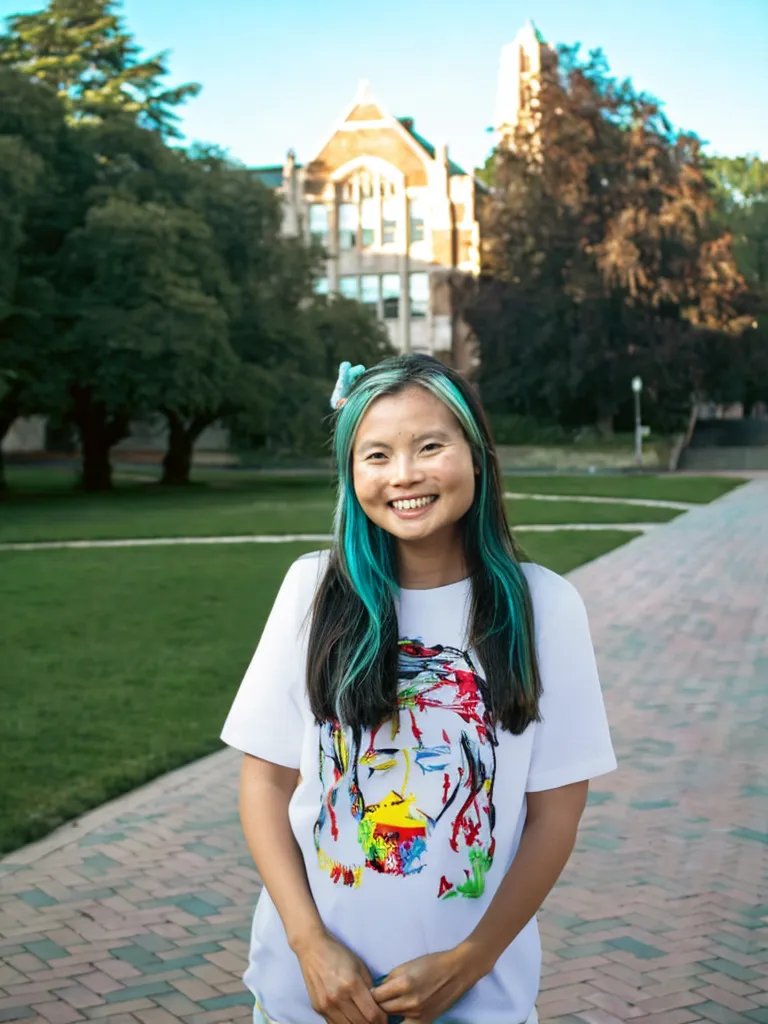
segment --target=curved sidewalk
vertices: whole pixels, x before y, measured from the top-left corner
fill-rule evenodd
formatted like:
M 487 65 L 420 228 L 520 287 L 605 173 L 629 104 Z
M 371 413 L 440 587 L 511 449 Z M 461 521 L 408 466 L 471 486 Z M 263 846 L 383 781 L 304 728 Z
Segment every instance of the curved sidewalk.
M 768 481 L 757 480 L 577 570 L 570 576 L 587 602 L 621 770 L 595 783 L 576 853 L 540 917 L 546 953 L 540 1010 L 541 1024 L 688 1024 L 694 1022 L 768 1024 Z M 201 1024 L 249 1021 L 249 1001 L 240 983 L 257 880 L 240 832 L 236 808 L 237 755 L 224 751 L 157 780 L 0 862 L 0 1021 L 22 1020 L 50 1024 L 102 1019 L 111 1024 Z

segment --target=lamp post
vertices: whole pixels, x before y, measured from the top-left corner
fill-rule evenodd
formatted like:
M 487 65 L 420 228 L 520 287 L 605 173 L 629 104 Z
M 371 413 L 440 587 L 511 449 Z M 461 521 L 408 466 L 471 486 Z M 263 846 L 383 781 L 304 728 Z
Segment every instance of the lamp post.
M 642 466 L 642 437 L 640 397 L 643 386 L 642 380 L 639 376 L 635 376 L 632 380 L 631 385 L 634 396 L 635 428 L 635 459 L 638 466 Z

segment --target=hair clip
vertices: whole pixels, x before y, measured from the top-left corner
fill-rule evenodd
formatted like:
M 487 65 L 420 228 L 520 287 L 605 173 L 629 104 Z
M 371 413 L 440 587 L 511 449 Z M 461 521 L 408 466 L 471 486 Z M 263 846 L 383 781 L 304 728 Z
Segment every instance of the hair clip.
M 331 408 L 335 411 L 341 408 L 345 403 L 355 380 L 365 372 L 366 368 L 361 364 L 352 367 L 350 361 L 344 361 L 340 363 L 338 376 L 330 402 Z

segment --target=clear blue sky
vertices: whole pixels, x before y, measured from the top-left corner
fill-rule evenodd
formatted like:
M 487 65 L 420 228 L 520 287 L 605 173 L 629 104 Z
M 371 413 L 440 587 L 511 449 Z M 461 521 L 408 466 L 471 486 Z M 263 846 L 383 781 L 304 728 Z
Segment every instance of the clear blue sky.
M 183 128 L 188 138 L 220 144 L 238 158 L 252 165 L 281 163 L 288 148 L 294 148 L 301 162 L 312 158 L 355 93 L 359 78 L 368 79 L 373 93 L 394 115 L 415 117 L 418 130 L 433 142 L 447 141 L 454 160 L 472 167 L 481 163 L 489 147 L 488 127 L 493 117 L 499 50 L 531 16 L 548 41 L 604 48 L 613 72 L 663 100 L 672 123 L 697 133 L 714 153 L 737 155 L 752 152 L 768 160 L 768 0 L 610 0 L 544 0 L 504 3 L 499 0 L 463 3 L 458 0 L 391 0 L 378 4 L 348 0 L 125 0 L 123 11 L 127 25 L 145 51 L 171 50 L 172 81 L 199 81 L 204 91 L 185 108 Z M 0 0 L 0 20 L 11 13 L 41 9 L 45 0 Z

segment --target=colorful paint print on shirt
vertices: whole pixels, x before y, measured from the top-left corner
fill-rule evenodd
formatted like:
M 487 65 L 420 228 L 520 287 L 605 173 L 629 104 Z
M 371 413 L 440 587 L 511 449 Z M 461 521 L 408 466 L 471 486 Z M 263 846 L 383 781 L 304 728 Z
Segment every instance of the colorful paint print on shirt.
M 365 869 L 401 877 L 421 873 L 435 844 L 445 844 L 437 855 L 443 868 L 436 893 L 439 898 L 478 897 L 484 892 L 484 879 L 492 864 L 495 842 L 493 792 L 497 740 L 484 697 L 485 683 L 475 670 L 468 652 L 441 646 L 426 646 L 421 639 L 403 639 L 399 644 L 398 714 L 375 729 L 364 732 L 358 745 L 336 721 L 322 724 L 320 731 L 321 808 L 313 831 L 319 863 L 335 882 L 354 887 L 361 885 Z

